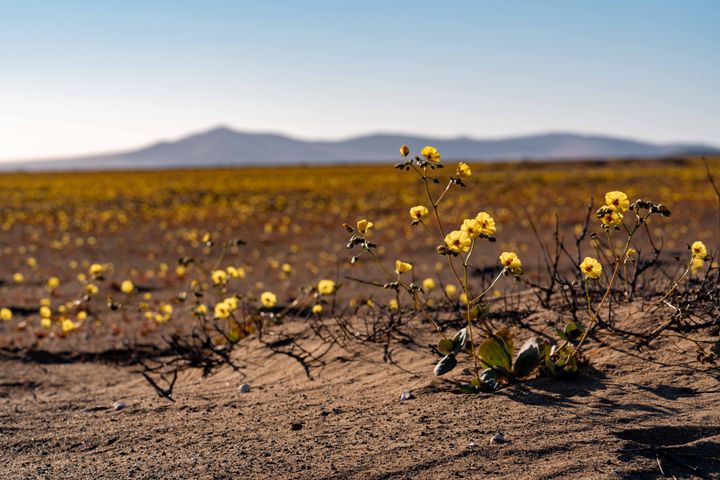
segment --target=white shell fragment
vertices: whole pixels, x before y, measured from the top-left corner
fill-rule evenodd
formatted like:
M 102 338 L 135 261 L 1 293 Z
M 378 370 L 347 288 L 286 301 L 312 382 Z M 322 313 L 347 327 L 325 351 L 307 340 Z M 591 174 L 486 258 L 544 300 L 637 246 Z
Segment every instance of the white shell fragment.
M 120 411 L 126 408 L 127 406 L 124 402 L 120 401 L 116 401 L 113 405 L 113 410 L 118 411 Z
M 401 394 L 400 399 L 402 401 L 404 401 L 411 400 L 415 398 L 413 394 L 411 392 L 405 391 Z

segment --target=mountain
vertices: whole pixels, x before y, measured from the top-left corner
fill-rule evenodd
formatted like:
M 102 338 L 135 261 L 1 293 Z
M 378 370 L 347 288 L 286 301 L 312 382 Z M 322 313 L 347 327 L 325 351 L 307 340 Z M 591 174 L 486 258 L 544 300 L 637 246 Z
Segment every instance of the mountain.
M 0 164 L 0 169 L 5 171 L 144 169 L 311 164 L 331 164 L 391 161 L 397 160 L 399 145 L 408 144 L 413 152 L 419 152 L 424 145 L 433 145 L 440 151 L 444 160 L 547 160 L 597 159 L 625 157 L 660 157 L 690 154 L 720 154 L 720 149 L 705 145 L 681 144 L 656 144 L 606 136 L 594 136 L 565 133 L 555 133 L 484 140 L 462 137 L 446 139 L 396 134 L 375 134 L 337 141 L 305 141 L 277 134 L 253 133 L 238 131 L 225 127 L 219 127 L 170 142 L 161 142 L 141 149 L 118 153 L 70 158 L 16 162 Z

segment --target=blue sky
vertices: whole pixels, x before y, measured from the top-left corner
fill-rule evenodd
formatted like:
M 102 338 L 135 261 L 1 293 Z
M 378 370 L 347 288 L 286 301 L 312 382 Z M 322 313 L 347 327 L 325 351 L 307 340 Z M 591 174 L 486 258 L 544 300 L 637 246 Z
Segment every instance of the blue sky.
M 571 1 L 273 1 L 0 1 L 0 160 L 46 157 L 110 151 L 173 138 L 221 124 L 252 131 L 277 131 L 304 138 L 339 138 L 368 132 L 387 131 L 449 136 L 494 137 L 559 130 L 618 135 L 663 142 L 683 140 L 720 144 L 720 1 L 579 0 Z

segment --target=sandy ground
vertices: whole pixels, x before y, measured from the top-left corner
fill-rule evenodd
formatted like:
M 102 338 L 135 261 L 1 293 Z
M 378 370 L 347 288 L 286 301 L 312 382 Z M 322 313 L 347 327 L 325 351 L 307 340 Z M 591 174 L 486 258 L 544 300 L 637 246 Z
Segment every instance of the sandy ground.
M 65 363 L 58 357 L 30 361 L 5 354 L 0 362 L 0 478 L 337 478 L 391 479 L 396 478 L 588 478 L 720 478 L 720 388 L 716 373 L 678 364 L 688 361 L 676 340 L 662 339 L 654 348 L 638 354 L 627 349 L 629 342 L 615 339 L 611 345 L 594 343 L 589 355 L 593 364 L 570 382 L 536 378 L 491 395 L 470 396 L 458 393 L 453 384 L 430 374 L 436 359 L 425 345 L 434 340 L 425 327 L 414 326 L 415 345 L 394 345 L 393 364 L 384 363 L 382 346 L 366 343 L 332 348 L 318 361 L 310 362 L 310 380 L 300 364 L 288 355 L 273 353 L 251 337 L 243 341 L 236 355 L 240 371 L 225 367 L 205 379 L 197 370 L 182 373 L 175 388 L 175 404 L 158 397 L 134 367 L 101 362 L 75 361 Z M 322 352 L 326 346 L 303 324 L 296 322 L 276 328 L 289 331 L 310 352 Z M 506 443 L 491 443 L 490 438 L 501 431 Z M 250 393 L 240 393 L 238 386 L 245 382 L 251 385 Z M 399 401 L 403 391 L 412 392 L 414 400 Z M 128 406 L 118 412 L 111 407 L 119 400 Z

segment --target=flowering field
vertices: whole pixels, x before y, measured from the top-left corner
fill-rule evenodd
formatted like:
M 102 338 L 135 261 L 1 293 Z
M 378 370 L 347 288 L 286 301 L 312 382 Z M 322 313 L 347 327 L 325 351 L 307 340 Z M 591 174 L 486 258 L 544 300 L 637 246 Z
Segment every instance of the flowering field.
M 312 405 L 334 418 L 335 387 L 345 396 L 344 409 L 371 423 L 374 409 L 387 409 L 401 419 L 403 405 L 414 405 L 432 435 L 442 438 L 443 405 L 455 405 L 449 451 L 426 445 L 431 465 L 417 460 L 425 426 L 410 427 L 416 446 L 404 445 L 393 422 L 375 432 L 399 450 L 397 458 L 376 462 L 365 432 L 352 430 L 350 418 L 331 437 L 348 427 L 357 442 L 340 448 L 344 472 L 329 460 L 319 463 L 320 477 L 363 478 L 368 471 L 380 478 L 471 472 L 474 456 L 492 456 L 492 473 L 511 478 L 525 475 L 486 451 L 491 434 L 508 462 L 528 461 L 536 468 L 534 478 L 580 474 L 608 478 L 672 471 L 679 478 L 718 476 L 718 429 L 718 414 L 707 407 L 717 400 L 718 358 L 718 196 L 712 182 L 720 173 L 720 159 L 696 159 L 555 163 L 469 164 L 443 161 L 440 153 L 428 146 L 421 152 L 402 151 L 396 164 L 342 167 L 0 175 L 0 366 L 0 430 L 19 421 L 0 453 L 14 456 L 22 475 L 82 475 L 63 454 L 78 452 L 87 397 L 107 405 L 107 412 L 147 410 L 156 414 L 123 421 L 131 439 L 165 425 L 187 442 L 180 464 L 194 451 L 180 419 L 168 419 L 164 408 L 222 408 L 239 386 L 262 399 L 242 411 L 277 423 L 247 427 L 251 440 L 235 454 L 245 458 L 236 469 L 206 459 L 199 461 L 211 475 L 263 474 L 253 466 L 252 445 L 276 441 L 304 428 L 305 437 L 287 437 L 290 450 L 268 446 L 287 468 L 281 476 L 315 478 L 309 464 L 297 470 L 302 442 L 315 441 L 311 455 L 321 460 L 323 427 L 298 406 L 280 415 L 266 411 L 278 398 Z M 537 452 L 520 434 L 537 423 L 518 419 L 541 408 L 564 410 L 558 418 L 593 429 L 594 402 L 619 403 L 616 381 L 639 387 L 626 394 L 643 407 L 626 414 L 636 426 L 596 463 L 579 461 L 550 447 L 563 444 L 563 429 L 555 424 L 553 438 Z M 56 470 L 36 470 L 30 439 L 39 427 L 29 410 L 13 413 L 30 396 L 43 399 L 40 409 L 59 422 L 55 408 L 70 408 L 72 441 L 55 445 L 41 442 Z M 94 450 L 117 453 L 131 443 L 105 422 L 89 435 Z M 685 415 L 690 435 L 670 424 L 662 409 Z M 565 440 L 580 452 L 593 440 L 573 429 L 576 436 Z M 355 381 L 369 390 L 365 400 L 348 387 Z M 477 419 L 479 406 L 497 415 L 485 423 Z M 592 398 L 592 403 L 570 401 L 563 392 Z M 98 453 L 82 465 L 91 469 L 105 457 Z M 554 466 L 539 467 L 541 457 L 557 456 Z M 511 421 L 497 420 L 504 409 L 517 417 Z M 32 369 L 39 364 L 50 364 L 51 375 Z M 690 389 L 684 406 L 676 387 Z M 653 377 L 651 365 L 663 365 L 664 373 Z M 642 399 L 651 392 L 670 399 Z M 459 455 L 450 465 L 436 459 Z M 623 418 L 620 406 L 608 418 Z M 144 460 L 159 462 L 157 451 Z

